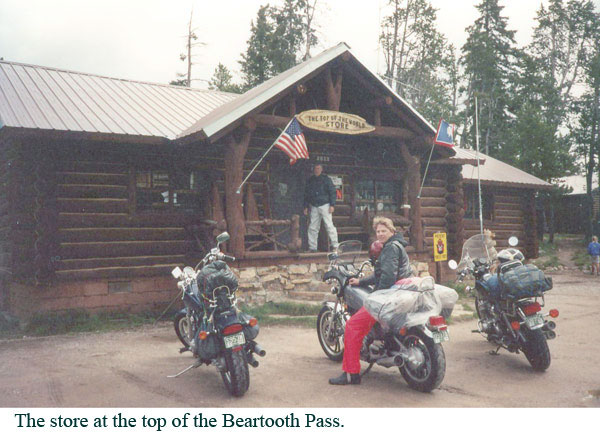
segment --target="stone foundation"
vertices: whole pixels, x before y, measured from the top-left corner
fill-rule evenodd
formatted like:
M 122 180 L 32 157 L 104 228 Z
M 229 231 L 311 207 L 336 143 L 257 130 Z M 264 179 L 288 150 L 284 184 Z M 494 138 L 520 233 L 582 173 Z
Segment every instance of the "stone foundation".
M 109 280 L 82 280 L 70 282 L 61 282 L 51 286 L 38 286 L 14 283 L 7 283 L 4 287 L 5 306 L 8 311 L 18 317 L 26 320 L 38 312 L 47 311 L 62 311 L 72 309 L 83 309 L 93 312 L 112 310 L 135 312 L 164 308 L 177 294 L 176 280 L 170 276 Z M 328 264 L 314 263 L 279 265 L 256 267 L 232 268 L 239 280 L 238 299 L 245 303 L 260 304 L 271 301 L 298 300 L 323 300 L 331 288 L 322 281 L 324 273 L 328 270 Z M 435 275 L 435 265 L 416 261 L 412 266 L 414 275 L 426 276 L 430 274 L 430 265 L 434 265 L 431 274 Z M 175 304 L 181 307 L 181 301 Z

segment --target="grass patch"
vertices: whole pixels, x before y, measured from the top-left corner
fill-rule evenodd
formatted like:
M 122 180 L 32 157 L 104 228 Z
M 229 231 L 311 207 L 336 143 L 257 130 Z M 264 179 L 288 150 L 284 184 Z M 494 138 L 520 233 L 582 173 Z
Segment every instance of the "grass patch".
M 136 314 L 117 312 L 107 312 L 92 314 L 84 310 L 69 310 L 58 312 L 45 312 L 34 315 L 22 330 L 19 326 L 5 327 L 0 327 L 0 338 L 14 338 L 26 336 L 44 336 L 82 332 L 102 332 L 134 328 L 146 324 L 152 324 L 159 314 L 155 312 L 140 313 Z
M 459 296 L 459 300 L 470 299 L 473 297 L 469 294 L 466 290 L 466 289 L 468 285 L 464 283 L 460 282 L 447 282 L 443 285 L 455 290 L 458 294 Z
M 272 302 L 268 302 L 262 305 L 253 305 L 243 306 L 241 309 L 245 312 L 255 317 L 259 320 L 259 324 L 270 325 L 285 325 L 294 326 L 313 327 L 315 324 L 316 317 L 322 306 L 318 305 L 290 302 L 284 302 L 278 303 Z
M 590 265 L 590 257 L 586 249 L 578 249 L 573 252 L 571 257 L 574 264 L 581 270 L 588 268 Z
M 560 262 L 558 256 L 554 255 L 546 258 L 541 258 L 535 261 L 535 265 L 539 267 L 539 268 L 543 270 L 552 267 L 556 267 L 560 265 Z

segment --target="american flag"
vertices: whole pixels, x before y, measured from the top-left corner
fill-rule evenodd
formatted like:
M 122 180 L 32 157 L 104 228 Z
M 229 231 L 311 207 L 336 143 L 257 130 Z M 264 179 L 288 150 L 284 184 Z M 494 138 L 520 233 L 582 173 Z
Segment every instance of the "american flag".
M 290 123 L 277 139 L 274 144 L 277 148 L 281 150 L 290 157 L 290 164 L 292 165 L 299 159 L 308 159 L 309 155 L 304 135 L 296 118 L 294 117 Z

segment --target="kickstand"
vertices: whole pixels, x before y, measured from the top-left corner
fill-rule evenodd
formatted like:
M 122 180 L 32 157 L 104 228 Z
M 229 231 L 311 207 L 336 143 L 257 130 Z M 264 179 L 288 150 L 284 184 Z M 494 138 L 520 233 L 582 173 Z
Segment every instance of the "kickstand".
M 197 362 L 191 365 L 185 369 L 175 375 L 168 375 L 167 378 L 175 378 L 194 368 L 200 367 L 201 363 L 202 362 L 198 361 Z
M 373 362 L 371 362 L 366 370 L 362 373 L 360 375 L 361 378 L 365 376 L 371 369 L 375 363 Z
M 499 355 L 498 353 L 500 349 L 503 346 L 499 345 L 501 346 L 498 346 L 496 350 L 492 350 L 488 353 L 491 355 Z

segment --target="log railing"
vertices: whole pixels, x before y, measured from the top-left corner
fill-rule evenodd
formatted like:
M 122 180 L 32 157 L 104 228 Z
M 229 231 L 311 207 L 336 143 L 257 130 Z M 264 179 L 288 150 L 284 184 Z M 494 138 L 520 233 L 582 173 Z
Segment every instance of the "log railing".
M 266 245 L 271 245 L 274 250 L 287 250 L 291 252 L 298 252 L 301 248 L 302 242 L 300 236 L 299 215 L 293 215 L 291 219 L 287 220 L 282 220 L 268 219 L 248 221 L 245 222 L 246 230 L 246 252 L 251 252 L 260 248 Z M 290 233 L 290 242 L 285 244 L 279 237 L 288 232 Z M 258 240 L 248 244 L 248 236 L 258 236 Z M 274 227 L 285 227 L 283 228 L 272 228 Z

